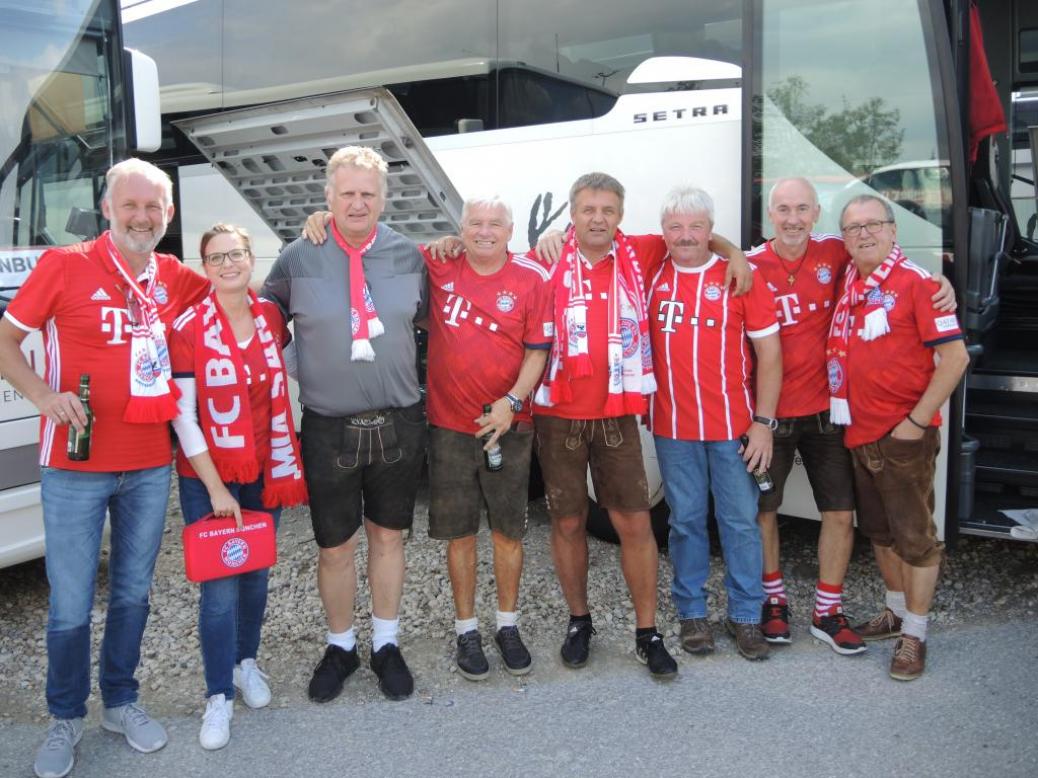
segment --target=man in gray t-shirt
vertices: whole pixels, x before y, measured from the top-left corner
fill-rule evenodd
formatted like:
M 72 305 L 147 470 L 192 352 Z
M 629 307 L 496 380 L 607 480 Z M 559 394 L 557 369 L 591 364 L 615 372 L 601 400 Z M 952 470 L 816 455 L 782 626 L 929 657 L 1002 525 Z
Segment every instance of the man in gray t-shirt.
M 362 147 L 346 147 L 333 154 L 327 168 L 326 198 L 332 215 L 331 238 L 319 246 L 298 239 L 284 249 L 267 278 L 262 294 L 276 302 L 294 326 L 302 415 L 302 456 L 310 498 L 311 518 L 319 550 L 318 584 L 328 623 L 328 646 L 310 681 L 309 696 L 322 703 L 338 696 L 345 680 L 359 665 L 353 618 L 356 589 L 355 552 L 362 523 L 368 540 L 368 570 L 372 599 L 372 666 L 385 696 L 402 700 L 413 693 L 413 679 L 397 646 L 398 618 L 404 574 L 403 530 L 411 527 L 418 481 L 424 459 L 427 432 L 417 376 L 414 321 L 425 316 L 427 286 L 423 259 L 414 243 L 378 222 L 385 204 L 387 164 L 375 151 Z

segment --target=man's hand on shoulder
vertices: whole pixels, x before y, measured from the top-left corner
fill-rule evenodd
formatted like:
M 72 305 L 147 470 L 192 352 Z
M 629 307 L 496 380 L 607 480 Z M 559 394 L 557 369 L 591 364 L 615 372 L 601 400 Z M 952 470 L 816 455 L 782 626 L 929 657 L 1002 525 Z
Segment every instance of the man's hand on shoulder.
M 726 287 L 732 288 L 734 296 L 742 296 L 751 290 L 753 281 L 752 273 L 745 255 L 739 247 L 721 235 L 714 233 L 711 238 L 709 246 L 712 251 L 728 260 L 725 276 Z
M 540 238 L 535 248 L 535 252 L 538 257 L 549 265 L 553 265 L 557 263 L 561 257 L 564 241 L 564 233 L 559 230 L 548 230 Z
M 451 235 L 442 237 L 426 244 L 425 248 L 431 258 L 436 261 L 445 262 L 456 259 L 461 253 L 463 249 L 463 243 L 459 237 Z
M 301 235 L 306 240 L 317 245 L 323 244 L 328 239 L 328 234 L 327 225 L 331 222 L 332 214 L 328 211 L 317 211 L 310 215 L 305 222 Z
M 938 273 L 933 276 L 933 280 L 938 282 L 939 286 L 938 290 L 931 298 L 934 309 L 944 312 L 954 312 L 957 308 L 957 304 L 954 287 L 946 276 Z

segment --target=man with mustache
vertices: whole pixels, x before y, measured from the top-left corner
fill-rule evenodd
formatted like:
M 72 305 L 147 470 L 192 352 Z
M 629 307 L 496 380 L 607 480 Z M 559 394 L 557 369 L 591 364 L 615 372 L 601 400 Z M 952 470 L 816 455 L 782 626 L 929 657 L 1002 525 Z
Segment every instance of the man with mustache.
M 149 753 L 165 746 L 167 734 L 137 703 L 138 684 L 134 676 L 149 610 L 149 590 L 164 527 L 171 468 L 169 421 L 177 415 L 165 334 L 178 314 L 204 297 L 209 283 L 171 256 L 153 253 L 173 215 L 172 184 L 167 174 L 145 162 L 131 158 L 109 169 L 101 209 L 111 228 L 94 241 L 46 251 L 0 321 L 0 372 L 41 411 L 41 493 L 46 539 L 46 568 L 51 589 L 47 634 L 48 670 L 46 696 L 52 722 L 33 766 L 38 776 L 64 776 L 71 770 L 83 729 L 90 684 L 90 621 L 106 511 L 111 519 L 111 555 L 108 564 L 109 598 L 100 661 L 99 683 L 103 704 L 102 727 L 124 735 L 132 748 Z M 70 461 L 65 448 L 70 426 L 82 431 L 88 420 L 76 391 L 81 375 L 89 375 L 93 418 L 89 459 Z M 19 347 L 27 333 L 43 328 L 47 357 L 44 380 L 33 371 Z

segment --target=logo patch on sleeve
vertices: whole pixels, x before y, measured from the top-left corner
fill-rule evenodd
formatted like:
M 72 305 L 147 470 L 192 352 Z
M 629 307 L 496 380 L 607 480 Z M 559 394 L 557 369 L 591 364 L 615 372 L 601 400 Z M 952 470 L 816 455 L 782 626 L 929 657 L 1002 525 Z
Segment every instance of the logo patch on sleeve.
M 954 315 L 948 315 L 935 318 L 934 323 L 937 331 L 942 333 L 957 330 L 959 326 L 957 319 Z
M 542 330 L 544 337 L 554 337 L 554 322 L 544 322 Z

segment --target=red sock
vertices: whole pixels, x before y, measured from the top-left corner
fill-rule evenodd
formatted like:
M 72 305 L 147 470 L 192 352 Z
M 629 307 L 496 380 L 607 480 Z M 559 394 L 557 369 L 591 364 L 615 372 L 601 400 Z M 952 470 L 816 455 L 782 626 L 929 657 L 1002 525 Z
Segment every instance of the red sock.
M 762 575 L 762 581 L 766 599 L 777 598 L 784 604 L 787 600 L 783 579 L 780 569 L 775 571 Z
M 816 595 L 814 611 L 814 618 L 818 619 L 830 613 L 832 609 L 842 607 L 842 595 L 843 585 L 838 585 L 828 584 L 819 580 L 816 590 Z

